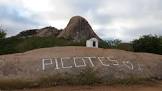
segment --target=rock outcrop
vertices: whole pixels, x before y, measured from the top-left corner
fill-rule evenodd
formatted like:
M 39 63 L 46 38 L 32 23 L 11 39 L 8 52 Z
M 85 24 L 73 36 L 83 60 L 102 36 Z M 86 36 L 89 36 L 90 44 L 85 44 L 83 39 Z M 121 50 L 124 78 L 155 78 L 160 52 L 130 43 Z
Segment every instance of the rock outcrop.
M 71 39 L 75 41 L 80 41 L 89 39 L 93 37 L 98 38 L 96 39 L 100 39 L 97 35 L 93 30 L 86 19 L 80 16 L 75 16 L 71 18 L 67 26 L 58 36 L 59 38 L 62 37 L 67 39 Z
M 67 75 L 71 76 L 73 74 L 79 74 L 80 70 L 85 68 L 90 67 L 94 70 L 95 70 L 98 77 L 102 79 L 104 81 L 108 81 L 120 79 L 127 79 L 132 80 L 129 78 L 140 79 L 150 79 L 154 78 L 158 79 L 162 79 L 162 56 L 160 55 L 145 53 L 136 53 L 119 50 L 111 49 L 92 48 L 80 47 L 54 47 L 52 48 L 48 48 L 38 49 L 30 51 L 24 53 L 20 53 L 7 55 L 1 55 L 0 58 L 0 69 L 1 67 L 0 74 L 0 80 L 6 77 L 9 78 L 32 78 L 30 79 L 38 78 L 45 75 L 45 76 L 59 74 L 58 76 L 63 75 Z
M 59 30 L 54 27 L 47 27 L 40 29 L 38 33 L 35 35 L 41 37 L 45 37 L 52 36 L 57 37 L 61 31 L 62 30 Z
M 52 36 L 57 37 L 61 31 L 62 30 L 59 30 L 54 27 L 48 26 L 50 27 L 46 27 L 41 29 L 33 29 L 20 32 L 17 36 L 20 37 L 31 37 L 35 36 L 40 37 L 47 37 Z
M 56 27 L 47 27 L 40 29 L 36 29 L 28 30 L 20 32 L 17 36 L 22 37 L 33 37 L 31 36 L 44 37 L 53 36 L 57 38 L 61 38 L 70 39 L 70 40 L 78 42 L 87 40 L 93 37 L 93 38 L 97 38 L 97 39 L 101 40 L 93 30 L 92 28 L 86 19 L 80 16 L 75 16 L 71 18 L 68 24 L 65 29 L 60 30 L 55 28 Z

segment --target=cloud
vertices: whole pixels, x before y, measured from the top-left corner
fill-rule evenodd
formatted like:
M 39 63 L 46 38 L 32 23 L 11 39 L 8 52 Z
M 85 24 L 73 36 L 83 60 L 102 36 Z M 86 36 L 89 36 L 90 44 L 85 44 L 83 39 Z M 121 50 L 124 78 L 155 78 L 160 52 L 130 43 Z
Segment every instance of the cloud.
M 112 31 L 114 35 L 113 38 L 118 38 L 122 40 L 127 42 L 139 37 L 143 35 L 149 34 L 153 34 L 162 35 L 162 26 L 161 28 L 162 22 L 162 6 L 161 0 L 153 0 L 155 1 L 149 0 L 122 0 L 122 2 L 120 2 L 116 0 L 108 0 L 108 3 L 103 3 L 103 7 L 102 5 L 97 11 L 103 14 L 107 14 L 107 18 L 108 17 L 112 20 L 109 22 L 107 22 L 105 30 L 104 35 L 101 36 L 106 39 L 108 38 L 106 37 L 110 35 L 108 33 L 112 34 L 108 31 Z M 104 23 L 102 22 L 103 23 L 98 23 L 100 24 Z M 104 24 L 105 25 L 101 27 L 103 27 L 106 25 Z M 106 33 L 108 34 L 105 34 Z
M 0 23 L 2 26 L 2 27 L 6 29 L 8 34 L 7 36 L 11 36 L 14 35 L 23 30 L 32 28 L 37 27 L 41 25 L 34 17 L 35 17 L 33 14 L 33 16 L 29 14 L 29 13 L 22 8 L 16 7 L 17 6 L 0 5 Z
M 24 11 L 21 9 L 19 9 L 11 7 L 4 6 L 0 6 L 0 10 L 1 16 L 0 14 L 1 20 L 5 20 L 3 19 L 7 20 L 16 21 L 16 22 L 28 24 L 35 25 L 38 23 L 34 21 L 31 19 L 32 18 L 26 16 L 26 14 L 21 13 Z
M 126 42 L 127 42 L 146 34 L 153 34 L 162 35 L 162 1 L 160 0 L 120 0 L 122 1 L 116 0 L 99 0 L 101 1 L 95 0 L 79 0 L 81 1 L 75 0 L 11 0 L 1 0 L 0 3 L 0 13 L 1 13 L 0 17 L 1 21 L 0 22 L 1 24 L 5 24 L 10 29 L 8 30 L 12 35 L 16 33 L 17 33 L 22 30 L 32 28 L 36 28 L 50 25 L 55 27 L 58 28 L 65 28 L 69 20 L 72 16 L 79 15 L 85 17 L 89 22 L 94 30 L 101 38 L 106 39 L 114 39 L 118 38 Z

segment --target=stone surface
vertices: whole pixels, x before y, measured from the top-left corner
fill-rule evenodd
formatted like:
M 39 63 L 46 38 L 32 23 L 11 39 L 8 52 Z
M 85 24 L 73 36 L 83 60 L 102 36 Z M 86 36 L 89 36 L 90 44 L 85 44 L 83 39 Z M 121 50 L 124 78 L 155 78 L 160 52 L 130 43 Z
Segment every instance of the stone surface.
M 33 29 L 20 32 L 17 36 L 22 37 L 31 37 L 35 36 L 40 37 L 49 37 L 50 36 L 57 37 L 62 30 L 59 30 L 54 27 L 50 27 L 52 26 L 48 27 L 47 27 L 39 29 Z
M 74 41 L 78 41 L 87 40 L 93 37 L 99 39 L 100 39 L 93 30 L 92 28 L 86 19 L 80 16 L 75 16 L 71 18 L 67 26 L 58 36 L 59 37 L 61 37 L 74 40 Z
M 52 48 L 48 48 L 38 49 L 30 51 L 23 53 L 12 54 L 6 55 L 1 55 L 0 58 L 0 78 L 37 78 L 46 75 L 56 74 L 58 73 L 63 74 L 65 73 L 74 74 L 79 72 L 79 70 L 89 67 L 93 68 L 97 72 L 98 76 L 105 80 L 119 79 L 126 79 L 131 77 L 144 78 L 155 78 L 162 79 L 162 56 L 160 55 L 151 54 L 145 53 L 136 53 L 119 50 L 111 49 L 92 48 L 80 47 L 54 47 Z
M 33 29 L 20 32 L 17 36 L 22 37 L 30 37 L 34 36 L 43 37 L 53 36 L 58 38 L 62 38 L 69 39 L 73 41 L 79 42 L 81 41 L 85 41 L 91 38 L 94 38 L 92 37 L 99 39 L 97 40 L 101 40 L 93 30 L 90 25 L 86 19 L 80 16 L 75 16 L 71 18 L 68 24 L 65 29 L 60 29 L 62 30 L 57 29 L 54 27 L 47 27 L 40 29 Z

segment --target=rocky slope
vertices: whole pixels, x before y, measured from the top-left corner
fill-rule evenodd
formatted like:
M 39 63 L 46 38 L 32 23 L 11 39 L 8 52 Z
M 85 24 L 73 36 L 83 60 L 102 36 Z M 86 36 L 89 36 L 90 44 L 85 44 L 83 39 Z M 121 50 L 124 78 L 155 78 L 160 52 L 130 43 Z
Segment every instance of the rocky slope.
M 46 48 L 29 51 L 24 53 L 20 53 L 7 55 L 1 55 L 0 58 L 0 75 L 1 79 L 4 78 L 32 78 L 30 79 L 37 78 L 47 75 L 60 74 L 76 74 L 80 72 L 80 70 L 85 68 L 90 67 L 95 70 L 97 75 L 104 81 L 107 81 L 119 79 L 128 79 L 132 78 L 136 79 L 143 78 L 151 79 L 154 78 L 158 79 L 162 79 L 162 56 L 160 55 L 151 54 L 145 53 L 136 53 L 119 50 L 111 49 L 92 48 L 80 47 L 54 47 L 52 48 Z
M 41 37 L 49 37 L 50 36 L 57 37 L 58 35 L 62 30 L 59 30 L 54 27 L 53 27 L 49 26 L 51 27 L 47 27 L 40 29 L 33 29 L 20 32 L 17 36 L 20 37 L 30 37 L 34 36 Z
M 80 16 L 75 16 L 71 18 L 68 24 L 65 29 L 61 30 L 57 29 L 53 27 L 47 27 L 40 29 L 36 29 L 28 30 L 20 32 L 17 36 L 22 37 L 29 37 L 33 36 L 44 37 L 53 36 L 57 38 L 63 38 L 68 39 L 79 42 L 83 40 L 87 40 L 93 37 L 94 37 L 100 40 L 100 39 L 97 35 L 93 30 L 90 25 L 86 19 Z
M 67 26 L 58 36 L 59 37 L 61 37 L 74 40 L 74 41 L 78 41 L 90 39 L 90 38 L 95 37 L 95 38 L 100 39 L 93 30 L 86 19 L 82 17 L 79 16 L 75 16 L 71 18 Z

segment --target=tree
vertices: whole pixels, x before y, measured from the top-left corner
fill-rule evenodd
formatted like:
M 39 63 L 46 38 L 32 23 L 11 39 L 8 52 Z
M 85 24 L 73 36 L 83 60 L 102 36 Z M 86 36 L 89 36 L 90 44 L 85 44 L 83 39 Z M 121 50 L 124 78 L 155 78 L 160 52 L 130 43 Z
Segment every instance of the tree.
M 114 39 L 116 40 L 107 40 L 99 41 L 99 47 L 102 48 L 113 48 L 117 49 L 121 43 L 122 41 L 118 39 Z
M 106 41 L 108 44 L 110 48 L 118 48 L 122 41 L 118 39 L 114 39 L 116 40 L 108 40 Z
M 137 39 L 132 42 L 133 48 L 135 52 L 147 52 L 151 53 L 162 54 L 162 43 L 161 45 L 162 39 L 156 35 L 152 36 L 154 35 L 145 35 L 141 37 L 142 38 Z
M 0 29 L 0 39 L 2 39 L 6 37 L 6 32 L 5 31 L 1 26 Z

